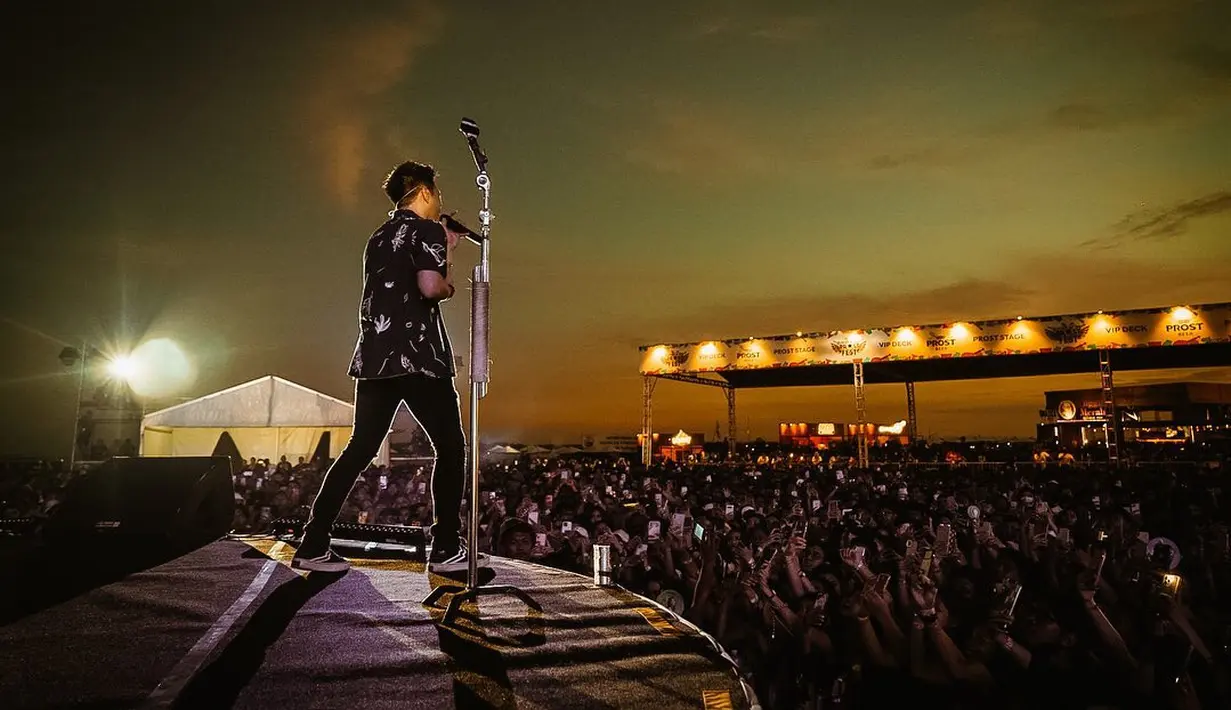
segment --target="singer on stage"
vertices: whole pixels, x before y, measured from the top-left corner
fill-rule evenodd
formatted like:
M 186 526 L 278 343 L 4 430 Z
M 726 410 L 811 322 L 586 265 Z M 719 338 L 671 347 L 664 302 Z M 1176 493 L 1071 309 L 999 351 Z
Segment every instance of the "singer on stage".
M 459 240 L 468 236 L 441 222 L 441 198 L 434 167 L 407 161 L 391 171 L 382 188 L 395 206 L 389 217 L 367 240 L 363 265 L 364 280 L 359 310 L 359 336 L 349 373 L 356 381 L 353 431 L 345 449 L 326 473 L 292 566 L 304 570 L 336 573 L 346 571 L 349 562 L 329 549 L 332 525 L 359 475 L 375 457 L 400 403 L 405 402 L 434 446 L 437 457 L 431 483 L 434 514 L 429 570 L 439 573 L 454 573 L 468 569 L 468 549 L 461 535 L 460 505 L 465 481 L 465 438 L 461 421 L 459 397 L 453 382 L 455 371 L 452 347 L 442 317 L 440 304 L 454 295 L 453 253 Z

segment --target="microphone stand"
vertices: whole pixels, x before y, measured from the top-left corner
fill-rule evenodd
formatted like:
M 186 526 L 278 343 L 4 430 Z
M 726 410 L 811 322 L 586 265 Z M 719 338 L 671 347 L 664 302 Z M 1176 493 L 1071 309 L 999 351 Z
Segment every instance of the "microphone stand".
M 480 586 L 478 575 L 478 555 L 480 492 L 480 477 L 479 402 L 486 397 L 490 363 L 488 351 L 489 330 L 490 260 L 490 227 L 493 216 L 490 207 L 491 180 L 486 170 L 487 158 L 478 145 L 479 128 L 473 120 L 463 117 L 460 130 L 467 139 L 478 171 L 475 182 L 482 196 L 482 207 L 479 212 L 480 228 L 480 258 L 472 273 L 471 302 L 471 337 L 469 435 L 469 455 L 470 499 L 468 522 L 469 545 L 467 579 L 465 586 L 454 584 L 437 586 L 421 603 L 438 609 L 437 603 L 444 595 L 452 594 L 442 621 L 444 626 L 453 626 L 464 602 L 477 600 L 480 596 L 513 595 L 536 612 L 542 612 L 542 606 L 521 589 L 508 585 Z

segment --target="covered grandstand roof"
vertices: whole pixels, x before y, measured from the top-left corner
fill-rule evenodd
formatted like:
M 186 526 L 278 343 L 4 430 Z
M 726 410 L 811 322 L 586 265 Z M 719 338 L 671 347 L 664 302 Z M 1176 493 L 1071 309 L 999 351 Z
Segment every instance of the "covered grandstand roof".
M 1109 351 L 1117 371 L 1231 365 L 1231 303 L 1209 305 L 965 322 L 816 333 L 641 347 L 641 373 L 648 376 L 702 378 L 739 388 L 850 384 L 852 362 L 863 362 L 866 383 L 917 382 L 1081 373 L 1099 370 L 1099 351 Z

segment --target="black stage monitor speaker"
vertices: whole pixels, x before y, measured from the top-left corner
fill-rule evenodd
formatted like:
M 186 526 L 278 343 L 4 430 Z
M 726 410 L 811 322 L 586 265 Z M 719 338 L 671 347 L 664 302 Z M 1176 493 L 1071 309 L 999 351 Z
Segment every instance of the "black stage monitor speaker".
M 136 458 L 112 458 L 83 476 L 73 480 L 66 489 L 62 503 L 54 509 L 43 529 L 47 542 L 93 541 L 138 542 L 168 545 L 182 551 L 194 549 L 226 535 L 231 528 L 235 507 L 231 463 L 228 457 L 140 457 Z

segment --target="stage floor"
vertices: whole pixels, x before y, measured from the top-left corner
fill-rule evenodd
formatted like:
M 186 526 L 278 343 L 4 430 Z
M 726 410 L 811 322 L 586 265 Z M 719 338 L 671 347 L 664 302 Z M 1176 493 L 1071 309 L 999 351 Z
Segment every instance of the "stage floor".
M 355 566 L 346 576 L 300 575 L 288 567 L 293 548 L 282 542 L 264 539 L 222 541 L 0 626 L 0 702 L 6 709 L 79 707 L 304 708 L 739 708 L 751 704 L 731 665 L 709 637 L 643 598 L 621 590 L 596 587 L 587 577 L 493 557 L 494 583 L 520 586 L 543 606 L 543 613 L 532 612 L 514 597 L 482 597 L 477 608 L 464 606 L 459 632 L 438 625 L 443 613 L 420 604 L 431 588 L 448 580 L 427 573 L 423 564 L 401 559 L 354 559 Z

